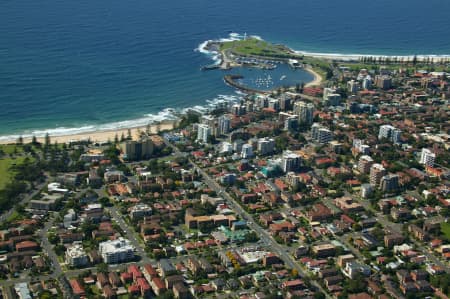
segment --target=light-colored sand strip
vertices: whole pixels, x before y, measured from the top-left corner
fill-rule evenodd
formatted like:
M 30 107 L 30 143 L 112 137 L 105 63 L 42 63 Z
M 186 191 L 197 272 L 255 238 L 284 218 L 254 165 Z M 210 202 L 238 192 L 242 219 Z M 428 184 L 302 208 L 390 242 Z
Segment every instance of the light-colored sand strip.
M 120 140 L 122 133 L 126 138 L 128 134 L 128 129 L 117 129 L 119 130 L 100 131 L 88 132 L 79 134 L 56 136 L 50 136 L 51 143 L 57 142 L 60 143 L 67 143 L 71 142 L 87 140 L 89 139 L 93 142 L 105 142 L 109 140 L 114 141 L 116 134 Z M 171 130 L 175 127 L 176 121 L 165 121 L 159 125 L 155 124 L 150 126 L 150 133 L 153 134 L 159 131 L 167 130 Z M 138 127 L 129 129 L 133 138 L 135 139 L 139 136 L 141 132 L 146 132 L 147 128 L 146 126 L 144 127 Z M 1 140 L 0 144 L 14 143 L 18 140 Z M 24 138 L 24 143 L 28 143 L 31 142 L 31 138 Z M 38 142 L 44 142 L 44 137 L 37 137 Z
M 314 80 L 306 84 L 305 87 L 319 86 L 322 82 L 323 80 L 322 76 L 312 69 L 313 68 L 308 67 L 304 69 L 314 75 Z

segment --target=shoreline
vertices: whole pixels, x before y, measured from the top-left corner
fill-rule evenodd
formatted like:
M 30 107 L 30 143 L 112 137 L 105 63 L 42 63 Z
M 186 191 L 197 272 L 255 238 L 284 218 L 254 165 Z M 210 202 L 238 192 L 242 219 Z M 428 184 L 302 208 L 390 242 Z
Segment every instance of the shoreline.
M 399 55 L 391 54 L 367 54 L 349 53 L 350 54 L 331 52 L 314 52 L 302 50 L 297 50 L 285 44 L 283 44 L 286 48 L 294 54 L 301 55 L 307 57 L 329 60 L 335 60 L 343 62 L 349 62 L 358 61 L 363 58 L 371 57 L 376 59 L 381 58 L 388 59 L 396 58 L 405 62 L 410 61 L 416 56 L 417 61 L 425 62 L 432 58 L 436 62 L 443 62 L 450 63 L 450 54 L 397 54 Z M 221 51 L 217 49 L 208 49 L 208 44 L 218 44 L 222 43 L 242 40 L 245 37 L 236 33 L 230 33 L 229 38 L 224 38 L 204 41 L 198 46 L 197 50 L 202 53 L 211 55 L 213 60 L 218 64 L 220 64 L 219 56 Z M 250 35 L 249 38 L 254 38 L 262 41 L 266 41 L 259 36 L 254 35 Z
M 343 62 L 347 62 L 358 61 L 363 58 L 367 58 L 370 57 L 378 59 L 379 58 L 389 59 L 396 58 L 400 60 L 404 60 L 406 62 L 413 59 L 416 57 L 417 61 L 425 62 L 429 59 L 435 59 L 435 63 L 441 61 L 446 62 L 450 61 L 450 54 L 428 54 L 406 55 L 394 55 L 372 54 L 353 54 L 331 53 L 326 53 L 310 52 L 292 49 L 295 53 L 307 57 L 329 60 L 335 60 Z
M 92 139 L 90 141 L 100 142 L 104 142 L 109 139 L 113 141 L 116 134 L 121 138 L 122 132 L 126 137 L 128 130 L 132 130 L 132 135 L 136 134 L 140 131 L 146 131 L 147 125 L 142 125 L 142 121 L 140 124 L 130 124 L 130 126 L 125 126 L 118 129 L 109 129 L 93 128 L 84 132 L 69 132 L 56 135 L 49 134 L 52 142 L 56 141 L 60 143 L 66 143 L 71 141 Z M 440 54 L 400 55 L 381 55 L 359 54 L 323 53 L 319 53 L 295 50 L 286 46 L 292 53 L 309 57 L 326 60 L 337 60 L 343 62 L 356 62 L 360 59 L 365 57 L 382 58 L 397 58 L 406 61 L 412 60 L 415 56 L 418 61 L 425 61 L 429 59 L 433 59 L 437 62 L 441 61 L 450 62 L 450 54 Z M 208 44 L 213 43 L 218 43 L 241 40 L 242 38 L 238 33 L 230 33 L 229 39 L 210 40 L 202 42 L 197 49 L 200 53 L 210 55 L 212 60 L 220 67 L 221 62 L 227 62 L 231 65 L 227 67 L 234 67 L 228 60 L 226 55 L 217 49 L 207 49 Z M 160 125 L 154 123 L 150 124 L 151 129 L 150 133 L 156 133 L 158 125 L 161 130 L 172 130 L 175 126 L 178 120 L 166 119 L 161 121 Z M 304 67 L 303 69 L 313 75 L 314 79 L 304 85 L 306 87 L 319 86 L 323 83 L 324 79 L 320 74 L 310 67 Z M 0 144 L 8 144 L 16 142 L 21 134 L 0 136 Z M 44 133 L 35 134 L 38 141 L 44 141 Z M 23 137 L 24 142 L 30 142 L 33 137 L 29 134 Z M 251 37 L 263 41 L 262 37 L 256 36 L 249 36 Z
M 129 129 L 134 140 L 139 136 L 141 132 L 146 132 L 148 126 L 137 126 L 139 127 L 122 128 L 118 129 L 106 130 L 102 131 L 102 130 L 72 134 L 58 135 L 53 136 L 49 135 L 51 142 L 66 143 L 84 141 L 90 139 L 91 142 L 95 142 L 100 143 L 114 140 L 116 135 L 117 135 L 120 140 L 122 133 L 126 138 Z M 160 131 L 171 130 L 175 128 L 179 120 L 165 120 L 159 123 L 154 123 L 149 125 L 150 130 L 150 134 L 156 134 Z M 9 139 L 7 140 L 0 140 L 0 144 L 10 144 L 15 143 L 18 141 Z M 22 138 L 24 143 L 29 143 L 32 141 L 32 137 L 27 137 Z M 43 143 L 45 138 L 41 136 L 36 136 L 37 141 Z
M 303 69 L 305 70 L 312 74 L 314 77 L 313 81 L 309 82 L 310 83 L 305 84 L 305 88 L 306 87 L 320 86 L 323 81 L 323 77 L 312 68 L 308 67 L 307 67 Z

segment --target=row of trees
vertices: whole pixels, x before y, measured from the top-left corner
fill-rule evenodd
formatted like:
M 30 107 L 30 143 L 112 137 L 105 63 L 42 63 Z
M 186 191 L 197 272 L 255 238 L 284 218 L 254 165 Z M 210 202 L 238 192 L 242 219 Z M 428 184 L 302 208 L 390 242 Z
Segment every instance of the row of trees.
M 448 57 L 437 58 L 431 57 L 426 57 L 419 59 L 416 54 L 413 56 L 407 56 L 409 57 L 401 56 L 400 57 L 394 56 L 363 56 L 359 58 L 359 61 L 363 63 L 376 64 L 411 64 L 415 65 L 419 63 L 428 65 L 433 64 L 441 64 L 450 63 L 450 58 Z

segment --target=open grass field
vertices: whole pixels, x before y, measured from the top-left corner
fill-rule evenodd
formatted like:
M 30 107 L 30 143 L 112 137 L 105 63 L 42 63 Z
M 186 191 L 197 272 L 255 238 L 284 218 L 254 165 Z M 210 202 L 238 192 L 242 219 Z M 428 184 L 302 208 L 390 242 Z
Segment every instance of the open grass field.
M 229 50 L 236 54 L 241 55 L 251 55 L 268 57 L 281 58 L 286 58 L 291 57 L 295 59 L 296 55 L 289 51 L 289 49 L 282 45 L 278 45 L 254 38 L 249 38 L 245 40 L 231 41 L 222 43 L 220 48 L 222 51 Z
M 16 165 L 22 163 L 26 157 L 22 157 L 12 158 L 8 156 L 4 156 L 6 157 L 0 158 L 0 189 L 2 189 L 7 185 L 5 184 L 9 183 L 12 178 L 14 174 L 14 173 L 10 171 L 10 167 L 14 165 Z
M 7 155 L 18 153 L 22 153 L 23 151 L 22 147 L 21 146 L 17 146 L 13 144 L 2 144 L 4 145 L 0 145 L 0 153 L 3 153 Z
M 441 225 L 441 231 L 447 238 L 448 239 L 450 240 L 450 223 L 446 222 L 442 222 Z

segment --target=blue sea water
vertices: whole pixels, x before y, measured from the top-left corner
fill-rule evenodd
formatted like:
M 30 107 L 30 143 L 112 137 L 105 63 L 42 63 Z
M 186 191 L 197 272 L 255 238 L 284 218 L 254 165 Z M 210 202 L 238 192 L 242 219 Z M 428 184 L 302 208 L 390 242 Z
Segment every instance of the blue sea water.
M 0 6 L 0 136 L 19 134 L 33 134 L 42 135 L 47 131 L 53 135 L 145 123 L 152 119 L 170 118 L 170 113 L 162 110 L 168 107 L 178 109 L 204 104 L 218 98 L 227 99 L 236 96 L 235 90 L 223 84 L 223 71 L 200 72 L 200 66 L 212 63 L 211 57 L 196 50 L 204 40 L 226 38 L 230 32 L 246 33 L 260 36 L 268 41 L 285 44 L 296 50 L 312 52 L 376 54 L 388 55 L 450 54 L 449 20 L 450 0 L 371 1 L 345 0 L 338 1 L 314 0 L 239 0 L 217 1 L 195 0 L 188 1 L 174 0 L 163 1 L 133 0 L 80 0 L 76 1 L 60 0 L 33 1 L 29 0 L 2 0 Z M 296 80 L 311 81 L 311 75 L 303 72 Z

